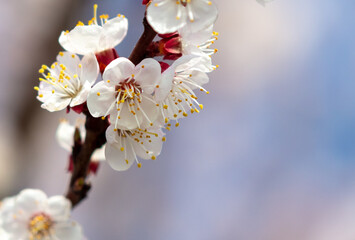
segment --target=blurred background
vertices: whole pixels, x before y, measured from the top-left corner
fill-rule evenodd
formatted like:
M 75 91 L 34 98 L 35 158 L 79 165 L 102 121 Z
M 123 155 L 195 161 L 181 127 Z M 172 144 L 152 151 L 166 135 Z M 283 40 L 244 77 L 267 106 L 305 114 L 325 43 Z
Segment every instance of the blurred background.
M 215 45 L 219 50 L 213 61 L 221 67 L 211 74 L 207 88 L 212 94 L 198 96 L 206 108 L 198 115 L 193 115 L 181 121 L 180 127 L 168 133 L 168 139 L 157 161 L 143 162 L 142 170 L 134 167 L 125 172 L 115 172 L 106 164 L 102 164 L 96 177 L 92 178 L 93 187 L 88 199 L 74 210 L 73 218 L 81 223 L 88 239 L 99 240 L 141 240 L 217 240 L 351 240 L 355 239 L 355 69 L 355 33 L 353 29 L 355 1 L 308 0 L 288 1 L 276 0 L 264 8 L 254 0 L 218 0 L 220 15 L 215 28 L 221 34 Z M 78 20 L 86 21 L 92 18 L 92 6 L 95 2 L 90 0 L 62 1 L 35 0 L 1 1 L 0 50 L 1 89 L 0 93 L 0 198 L 16 194 L 23 188 L 40 188 L 50 195 L 63 194 L 66 190 L 70 174 L 66 172 L 68 153 L 60 148 L 54 137 L 59 119 L 65 117 L 75 120 L 76 114 L 50 113 L 40 108 L 33 86 L 38 84 L 38 70 L 42 64 L 51 64 L 61 49 L 57 41 L 60 31 L 73 28 Z M 129 20 L 130 27 L 127 37 L 116 49 L 121 56 L 128 57 L 142 31 L 141 22 L 144 10 L 140 0 L 99 0 L 99 14 L 124 14 Z

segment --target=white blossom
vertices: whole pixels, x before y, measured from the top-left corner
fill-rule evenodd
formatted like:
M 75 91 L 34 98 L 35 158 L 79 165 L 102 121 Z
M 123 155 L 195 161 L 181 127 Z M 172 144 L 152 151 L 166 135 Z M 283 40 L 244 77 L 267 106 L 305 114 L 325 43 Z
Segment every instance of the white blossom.
M 56 133 L 56 138 L 60 146 L 69 152 L 71 152 L 74 144 L 74 133 L 76 128 L 78 128 L 81 136 L 82 140 L 84 140 L 86 136 L 86 130 L 83 122 L 79 120 L 76 126 L 70 124 L 67 120 L 63 119 L 58 126 Z M 92 161 L 96 162 L 99 161 L 104 161 L 105 159 L 105 153 L 104 155 L 105 149 L 105 145 L 100 148 L 95 150 L 92 156 Z
M 195 32 L 205 28 L 213 24 L 217 18 L 218 14 L 218 11 L 214 2 L 210 0 L 152 0 L 151 4 L 147 7 L 147 19 L 149 23 L 153 28 L 157 32 L 161 34 L 172 33 L 185 26 L 189 26 L 192 31 Z
M 147 129 L 120 130 L 115 128 L 112 125 L 107 129 L 106 134 L 107 144 L 105 152 L 106 157 L 107 161 L 112 168 L 118 171 L 124 171 L 130 168 L 134 162 L 139 168 L 143 165 L 138 161 L 138 157 L 142 159 L 150 159 L 155 160 L 160 153 L 162 148 L 162 145 L 165 140 L 164 134 L 159 127 L 151 127 Z
M 182 57 L 177 60 L 164 72 L 161 80 L 159 89 L 155 90 L 155 100 L 161 102 L 160 107 L 161 113 L 165 123 L 168 123 L 171 119 L 176 121 L 175 127 L 179 126 L 178 120 L 179 118 L 188 116 L 188 112 L 194 113 L 195 112 L 200 112 L 198 108 L 203 109 L 203 105 L 198 102 L 197 97 L 193 90 L 198 89 L 208 94 L 210 93 L 202 87 L 204 84 L 208 83 L 209 79 L 207 75 L 204 71 L 204 67 L 201 63 L 201 57 L 192 55 L 188 55 Z M 170 124 L 168 124 L 167 129 L 170 130 Z
M 158 108 L 151 95 L 161 77 L 161 68 L 159 63 L 155 60 L 150 58 L 144 59 L 141 63 L 136 66 L 129 60 L 121 57 L 113 61 L 107 66 L 103 75 L 103 80 L 95 85 L 89 93 L 87 102 L 89 111 L 93 117 L 105 117 L 109 115 L 111 123 L 116 129 L 129 130 L 139 128 L 145 128 L 152 125 L 158 116 Z
M 213 31 L 213 25 L 196 32 L 191 32 L 187 26 L 179 30 L 180 39 L 181 43 L 182 55 L 195 55 L 203 57 L 200 60 L 201 66 L 205 66 L 204 72 L 210 72 L 218 68 L 218 64 L 217 66 L 213 66 L 211 56 L 219 50 L 215 48 L 211 49 L 210 47 L 218 38 L 219 33 Z
M 117 45 L 122 42 L 127 33 L 128 27 L 128 22 L 124 15 L 118 14 L 117 17 L 108 20 L 109 16 L 107 14 L 101 15 L 99 20 L 97 16 L 97 6 L 95 3 L 94 8 L 94 17 L 88 23 L 88 25 L 85 25 L 80 21 L 73 30 L 69 31 L 63 31 L 59 38 L 59 42 L 65 50 L 78 54 L 85 55 L 91 53 L 96 53 L 110 49 L 114 48 Z
M 95 55 L 91 54 L 85 55 L 81 61 L 78 56 L 72 53 L 66 52 L 60 52 L 57 57 L 57 62 L 54 62 L 50 67 L 43 65 L 39 72 L 42 74 L 43 78 L 39 78 L 40 82 L 39 87 L 34 87 L 38 92 L 37 99 L 43 103 L 41 107 L 51 112 L 64 109 L 68 106 L 73 107 L 81 104 L 85 102 L 89 91 L 96 80 L 99 72 L 99 67 Z
M 2 220 L 0 227 L 5 231 L 9 238 L 9 240 L 82 240 L 83 236 L 81 228 L 77 223 L 69 219 L 71 208 L 71 202 L 62 196 L 55 196 L 48 198 L 45 193 L 39 190 L 31 189 L 25 189 L 16 196 L 11 198 L 5 199 L 0 210 L 0 217 Z

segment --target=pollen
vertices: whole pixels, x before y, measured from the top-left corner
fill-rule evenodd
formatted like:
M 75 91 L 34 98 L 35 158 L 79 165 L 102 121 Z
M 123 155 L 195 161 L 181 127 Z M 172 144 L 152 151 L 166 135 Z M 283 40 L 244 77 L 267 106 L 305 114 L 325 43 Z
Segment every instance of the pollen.
M 137 165 L 138 168 L 141 168 L 142 166 L 141 162 L 140 164 L 139 162 Z
M 124 151 L 124 147 L 121 147 L 120 150 L 123 151 Z
M 103 120 L 105 120 L 105 117 L 103 116 L 100 118 Z
M 64 56 L 64 53 L 63 52 L 59 52 L 60 57 L 61 56 Z
M 101 95 L 100 92 L 97 92 L 97 96 L 100 96 Z
M 125 160 L 126 164 L 129 164 L 129 161 L 127 159 Z
M 156 158 L 154 155 L 150 158 L 153 160 L 157 159 Z
M 39 91 L 39 87 L 37 85 L 36 87 L 35 85 L 34 90 Z
M 166 140 L 165 136 L 164 138 L 163 136 L 162 141 L 165 142 Z

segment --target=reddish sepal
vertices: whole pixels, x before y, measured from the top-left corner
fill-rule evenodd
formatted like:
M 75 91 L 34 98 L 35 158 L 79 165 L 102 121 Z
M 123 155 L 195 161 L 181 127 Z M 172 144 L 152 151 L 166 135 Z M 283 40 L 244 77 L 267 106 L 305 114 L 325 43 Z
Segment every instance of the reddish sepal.
M 113 47 L 112 49 L 108 49 L 104 51 L 97 53 L 96 52 L 96 57 L 99 64 L 101 74 L 103 73 L 106 67 L 110 62 L 119 57 L 118 53 L 117 52 Z

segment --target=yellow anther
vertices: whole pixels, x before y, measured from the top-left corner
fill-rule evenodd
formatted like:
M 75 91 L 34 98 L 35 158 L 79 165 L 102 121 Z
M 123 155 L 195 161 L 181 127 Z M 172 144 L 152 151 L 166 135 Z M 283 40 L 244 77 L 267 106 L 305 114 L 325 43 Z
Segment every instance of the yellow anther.
M 159 107 L 159 104 L 157 102 L 156 106 Z
M 136 76 L 133 74 L 130 76 L 133 78 Z
M 124 147 L 121 147 L 120 150 L 123 151 L 124 151 Z
M 191 109 L 191 113 L 194 113 L 194 109 Z
M 195 110 L 194 108 L 195 112 L 199 113 L 199 111 L 196 107 Z
M 101 95 L 100 92 L 97 92 L 97 96 L 100 96 Z
M 212 2 L 210 1 L 208 1 L 208 5 L 212 5 Z
M 68 85 L 65 85 L 64 88 L 68 88 Z
M 107 83 L 110 83 L 110 80 L 107 80 Z
M 117 130 L 115 127 L 114 131 L 116 132 Z
M 43 68 L 45 71 L 47 68 L 47 66 L 46 65 L 42 65 L 41 68 Z
M 153 126 L 153 123 L 150 123 L 150 126 Z
M 52 94 L 56 93 L 55 92 L 55 90 L 52 90 Z
M 159 6 L 158 3 L 155 3 L 154 6 L 157 7 Z
M 35 85 L 34 90 L 39 91 L 39 87 L 37 85 L 36 87 Z
M 79 75 L 75 74 L 74 73 L 73 78 L 78 78 L 78 76 Z
M 185 111 L 183 114 L 184 117 L 187 117 L 188 115 Z
M 178 127 L 179 125 L 179 123 L 177 123 L 176 122 L 175 127 Z
M 52 64 L 51 67 L 51 69 L 54 69 L 55 68 L 55 64 Z
M 216 65 L 216 68 L 219 68 L 219 65 Z
M 151 158 L 153 160 L 155 160 L 156 158 L 153 154 Z
M 159 88 L 161 86 L 157 85 L 156 84 L 156 88 Z
M 199 106 L 202 110 L 203 108 L 203 104 L 199 104 Z
M 140 67 L 145 68 L 145 66 L 143 65 Z
M 105 120 L 105 117 L 103 116 L 100 118 L 103 120 Z
M 169 118 L 165 118 L 165 123 L 168 123 L 169 120 L 167 119 Z
M 180 20 L 180 17 L 178 16 L 175 17 L 177 18 L 175 19 Z
M 80 21 L 79 20 L 76 26 L 84 26 L 84 23 Z
M 116 118 L 121 119 L 121 117 L 119 116 Z
M 162 141 L 165 142 L 166 140 L 165 136 L 164 138 L 163 136 Z
M 59 52 L 60 57 L 61 56 L 64 56 L 64 53 L 63 52 Z
M 44 73 L 44 69 L 42 67 L 40 70 L 39 68 L 39 73 Z
M 42 98 L 43 96 L 43 94 L 40 94 L 39 97 Z
M 79 64 L 78 67 L 81 68 L 82 68 L 82 64 Z
M 164 109 L 168 109 L 168 105 L 164 105 L 163 107 Z
M 214 49 L 214 53 L 218 52 L 218 49 Z
M 141 162 L 140 164 L 139 162 L 137 165 L 138 168 L 141 168 L 142 166 Z
M 166 128 L 169 132 L 171 129 L 170 127 L 166 127 Z
M 177 114 L 174 114 L 175 119 L 177 116 Z
M 126 164 L 129 164 L 129 161 L 127 159 L 125 160 Z
M 98 5 L 96 4 L 95 3 L 93 7 L 94 13 L 94 18 L 96 21 L 97 17 L 97 11 Z
M 206 91 L 206 94 L 210 94 L 210 92 L 208 91 Z
M 193 21 L 194 23 L 194 19 L 190 19 L 191 24 Z

